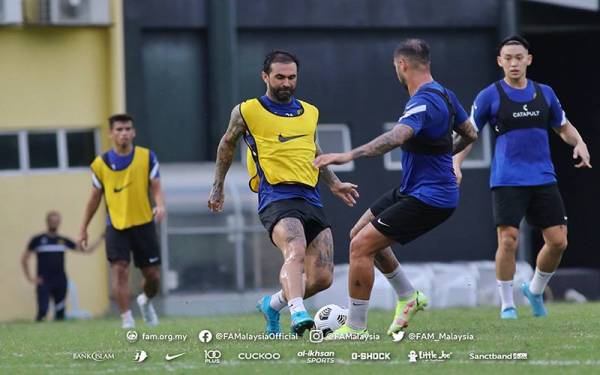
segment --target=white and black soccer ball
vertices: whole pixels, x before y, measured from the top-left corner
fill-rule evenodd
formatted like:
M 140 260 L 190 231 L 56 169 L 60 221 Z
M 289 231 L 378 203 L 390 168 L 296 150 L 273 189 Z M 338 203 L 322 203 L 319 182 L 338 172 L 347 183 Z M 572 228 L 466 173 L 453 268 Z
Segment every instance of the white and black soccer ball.
M 322 331 L 324 336 L 325 336 L 341 327 L 346 321 L 348 316 L 348 310 L 344 308 L 334 304 L 329 304 L 319 309 L 315 315 L 314 320 L 316 328 Z

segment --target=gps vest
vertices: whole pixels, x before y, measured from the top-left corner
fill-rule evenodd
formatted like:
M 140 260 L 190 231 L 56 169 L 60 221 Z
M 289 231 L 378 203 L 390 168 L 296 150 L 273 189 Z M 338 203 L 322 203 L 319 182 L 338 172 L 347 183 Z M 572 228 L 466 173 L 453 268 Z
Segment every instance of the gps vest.
M 422 137 L 418 134 L 407 140 L 401 147 L 402 150 L 418 154 L 437 155 L 442 154 L 451 153 L 453 148 L 452 135 L 454 120 L 456 112 L 449 97 L 445 91 L 444 92 L 434 89 L 427 88 L 422 91 L 424 91 L 433 93 L 442 97 L 447 106 L 449 115 L 448 129 L 444 136 L 437 139 L 430 139 Z
M 283 116 L 275 114 L 266 109 L 259 99 L 255 98 L 240 103 L 240 111 L 247 127 L 247 132 L 243 137 L 248 146 L 247 155 L 247 168 L 250 179 L 249 183 L 250 189 L 254 192 L 258 192 L 260 181 L 259 170 L 269 184 L 301 184 L 312 187 L 316 186 L 318 182 L 319 172 L 312 164 L 316 154 L 316 148 L 315 139 L 319 113 L 316 107 L 303 101 L 299 101 L 302 107 L 295 116 Z
M 528 128 L 537 128 L 548 129 L 550 110 L 543 95 L 542 91 L 538 83 L 534 82 L 535 92 L 535 97 L 530 102 L 521 103 L 510 100 L 508 96 L 501 86 L 499 81 L 494 84 L 499 93 L 500 101 L 498 111 L 497 121 L 495 129 L 497 135 L 501 135 L 509 131 Z

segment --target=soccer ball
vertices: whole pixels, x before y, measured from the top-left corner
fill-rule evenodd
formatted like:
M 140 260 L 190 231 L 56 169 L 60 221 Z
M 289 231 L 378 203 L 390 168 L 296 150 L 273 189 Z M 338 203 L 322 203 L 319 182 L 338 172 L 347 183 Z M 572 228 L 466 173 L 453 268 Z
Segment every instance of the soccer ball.
M 315 327 L 323 332 L 323 336 L 325 336 L 341 327 L 346 321 L 348 316 L 348 310 L 337 305 L 333 304 L 329 304 L 319 309 L 315 315 L 314 319 Z

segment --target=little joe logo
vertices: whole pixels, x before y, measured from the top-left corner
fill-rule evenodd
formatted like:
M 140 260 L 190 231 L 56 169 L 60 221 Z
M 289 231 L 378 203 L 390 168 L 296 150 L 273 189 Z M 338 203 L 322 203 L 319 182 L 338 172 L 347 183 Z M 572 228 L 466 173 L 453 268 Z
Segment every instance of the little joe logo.
M 208 364 L 219 364 L 222 355 L 220 351 L 215 349 L 212 349 L 208 350 L 204 350 L 205 363 Z

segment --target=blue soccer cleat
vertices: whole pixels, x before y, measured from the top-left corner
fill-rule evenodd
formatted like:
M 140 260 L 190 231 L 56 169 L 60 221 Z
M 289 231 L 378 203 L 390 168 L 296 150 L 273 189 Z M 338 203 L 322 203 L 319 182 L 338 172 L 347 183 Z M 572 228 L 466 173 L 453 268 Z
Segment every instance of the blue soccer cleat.
M 506 320 L 514 320 L 518 319 L 517 311 L 516 308 L 512 307 L 508 307 L 500 312 L 500 315 L 501 319 Z
M 310 315 L 305 311 L 300 311 L 292 314 L 291 319 L 291 331 L 297 335 L 302 336 L 305 331 L 314 327 L 314 322 Z
M 528 300 L 531 306 L 533 313 L 534 317 L 544 317 L 548 314 L 543 301 L 543 294 L 534 294 L 530 291 L 528 282 L 526 282 L 521 285 L 521 290 L 524 295 Z
M 270 307 L 271 296 L 267 295 L 262 298 L 257 302 L 256 309 L 263 314 L 266 322 L 266 326 L 265 331 L 268 334 L 276 334 L 281 333 L 279 318 L 280 320 L 280 313 L 276 310 Z

